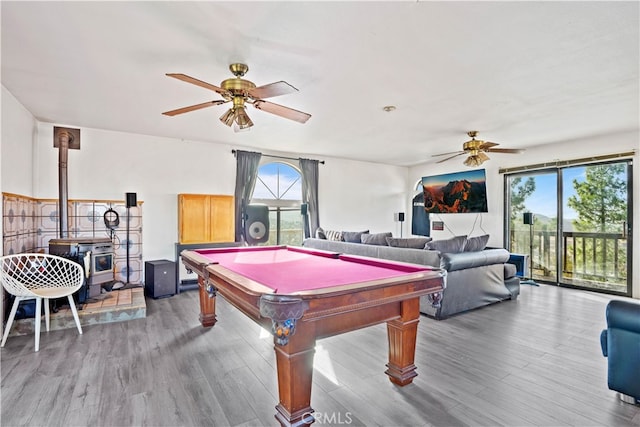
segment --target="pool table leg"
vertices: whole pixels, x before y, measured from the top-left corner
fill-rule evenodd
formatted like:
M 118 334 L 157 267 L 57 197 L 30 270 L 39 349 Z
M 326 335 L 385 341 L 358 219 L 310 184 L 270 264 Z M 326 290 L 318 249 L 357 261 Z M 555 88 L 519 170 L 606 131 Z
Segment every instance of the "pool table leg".
M 401 302 L 401 314 L 399 318 L 387 322 L 387 326 L 389 347 L 389 363 L 386 365 L 388 369 L 384 372 L 389 376 L 391 382 L 400 386 L 406 385 L 412 382 L 414 377 L 417 376 L 416 367 L 414 363 L 416 346 L 417 328 L 419 321 L 419 298 L 414 298 Z
M 199 289 L 200 311 L 199 319 L 203 327 L 211 327 L 217 322 L 215 311 L 215 304 L 216 298 L 214 295 L 213 297 L 207 292 L 204 280 L 201 276 L 198 279 Z
M 315 350 L 315 331 L 312 324 L 300 322 L 296 327 L 295 333 L 286 345 L 274 345 L 276 355 L 279 395 L 279 403 L 276 407 L 275 417 L 282 426 L 300 426 L 312 424 L 315 420 L 312 414 L 314 412 L 310 405 L 313 368 L 313 361 Z

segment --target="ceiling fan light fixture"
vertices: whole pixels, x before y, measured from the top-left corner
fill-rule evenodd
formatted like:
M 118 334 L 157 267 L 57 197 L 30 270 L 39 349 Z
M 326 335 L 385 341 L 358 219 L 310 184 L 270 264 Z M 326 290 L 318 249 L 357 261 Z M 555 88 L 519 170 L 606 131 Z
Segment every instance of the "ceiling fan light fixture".
M 237 109 L 236 107 L 235 120 L 236 123 L 240 129 L 244 129 L 249 128 L 253 126 L 253 123 L 247 114 L 244 107 L 238 107 Z
M 235 112 L 233 108 L 231 108 L 225 112 L 220 118 L 220 121 L 226 125 L 230 127 L 233 123 L 235 118 Z
M 472 155 L 465 159 L 464 163 L 465 165 L 470 167 L 479 166 L 486 160 L 477 155 Z

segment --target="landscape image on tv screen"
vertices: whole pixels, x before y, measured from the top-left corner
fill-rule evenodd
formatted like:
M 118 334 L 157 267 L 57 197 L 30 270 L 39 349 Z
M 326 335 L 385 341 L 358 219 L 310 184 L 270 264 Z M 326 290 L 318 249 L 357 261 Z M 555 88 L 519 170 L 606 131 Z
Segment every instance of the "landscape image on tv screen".
M 486 177 L 484 168 L 476 170 L 430 176 L 422 178 L 422 183 L 424 194 L 424 203 L 425 211 L 429 213 L 469 213 L 488 212 L 487 204 L 486 185 Z

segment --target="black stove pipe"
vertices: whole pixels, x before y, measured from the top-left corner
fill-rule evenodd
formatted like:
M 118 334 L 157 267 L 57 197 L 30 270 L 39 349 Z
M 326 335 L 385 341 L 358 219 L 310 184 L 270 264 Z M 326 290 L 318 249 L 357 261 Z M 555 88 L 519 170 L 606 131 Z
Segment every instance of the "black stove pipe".
M 59 207 L 58 211 L 59 219 L 59 226 L 60 238 L 64 238 L 68 237 L 68 178 L 67 174 L 68 154 L 69 144 L 73 137 L 69 132 L 63 130 L 58 133 L 59 160 L 58 165 L 59 195 Z

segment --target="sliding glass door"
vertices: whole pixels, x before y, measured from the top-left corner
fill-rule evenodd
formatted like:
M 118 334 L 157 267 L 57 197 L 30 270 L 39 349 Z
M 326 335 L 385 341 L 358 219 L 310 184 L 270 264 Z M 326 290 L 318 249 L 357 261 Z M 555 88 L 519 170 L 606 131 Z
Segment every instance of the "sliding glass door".
M 505 223 L 506 243 L 511 252 L 526 255 L 528 260 L 525 277 L 537 281 L 622 295 L 631 295 L 631 243 L 628 237 L 631 233 L 631 164 L 627 161 L 572 166 L 506 175 L 505 180 L 506 219 Z
M 507 179 L 509 191 L 508 195 L 509 217 L 508 231 L 510 252 L 525 255 L 526 263 L 523 276 L 529 279 L 557 282 L 557 244 L 558 212 L 557 171 L 530 174 L 511 175 Z
M 601 290 L 614 293 L 627 294 L 630 289 L 629 285 L 630 277 L 630 241 L 628 237 L 630 229 L 629 168 L 626 162 L 571 167 L 562 169 L 562 243 L 562 273 L 560 279 L 562 284 L 584 288 Z

